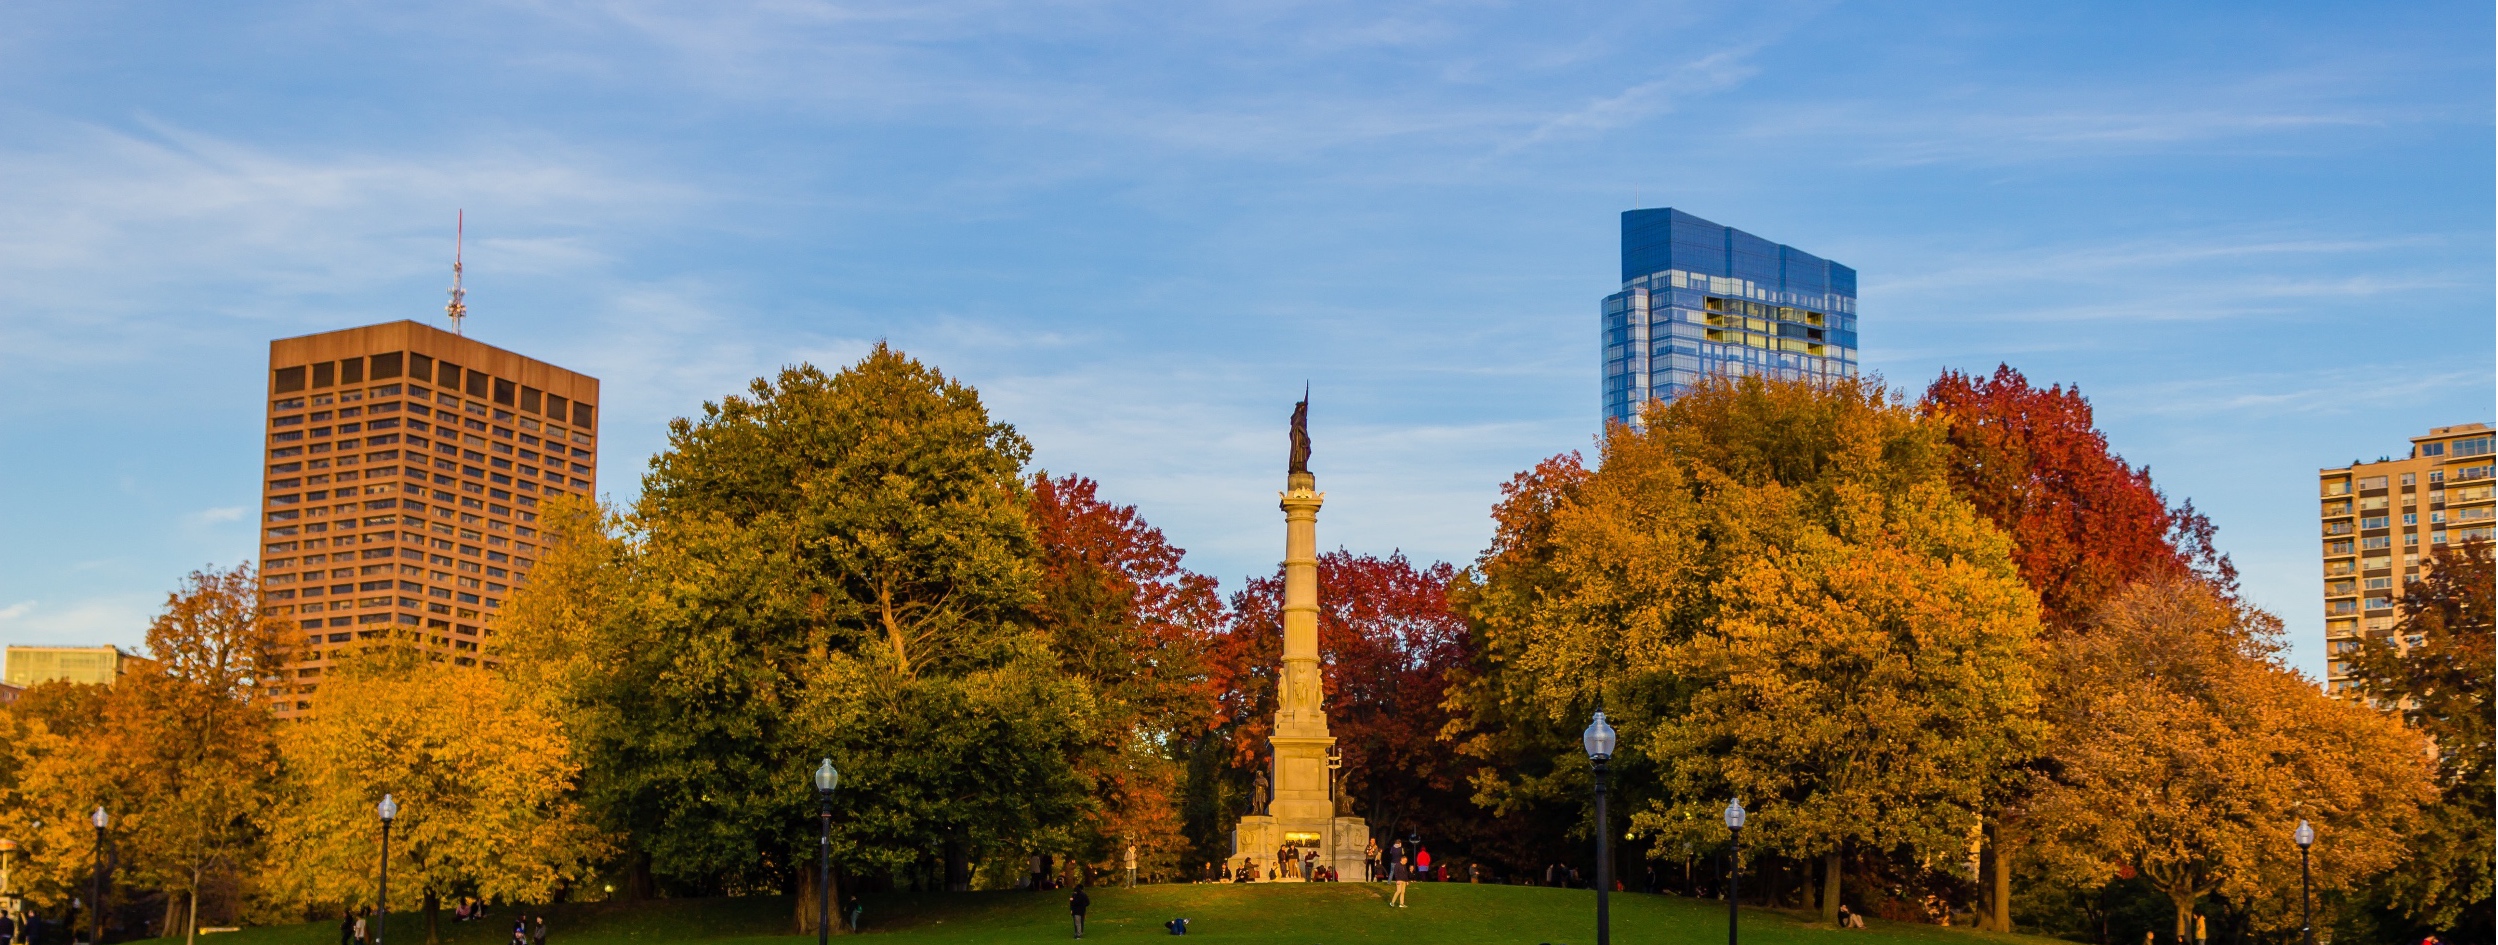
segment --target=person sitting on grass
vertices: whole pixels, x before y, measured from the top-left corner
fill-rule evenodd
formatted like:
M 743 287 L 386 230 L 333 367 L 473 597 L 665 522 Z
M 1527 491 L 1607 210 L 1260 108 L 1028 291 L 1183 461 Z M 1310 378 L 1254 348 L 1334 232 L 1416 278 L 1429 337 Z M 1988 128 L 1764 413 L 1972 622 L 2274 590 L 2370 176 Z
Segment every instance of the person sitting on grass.
M 1170 935 L 1187 935 L 1189 920 L 1184 917 L 1177 917 L 1164 924 Z

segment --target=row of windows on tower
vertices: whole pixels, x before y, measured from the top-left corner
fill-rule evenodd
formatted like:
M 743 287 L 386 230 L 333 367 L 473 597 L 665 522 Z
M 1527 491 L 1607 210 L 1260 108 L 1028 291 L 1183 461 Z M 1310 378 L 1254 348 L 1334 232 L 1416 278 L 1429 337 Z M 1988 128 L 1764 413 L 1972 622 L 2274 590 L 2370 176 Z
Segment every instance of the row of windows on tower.
M 479 398 L 587 429 L 594 426 L 595 407 L 446 361 L 412 352 L 391 352 L 274 369 L 273 392 L 283 394 L 406 376 L 411 382 L 427 384 Z

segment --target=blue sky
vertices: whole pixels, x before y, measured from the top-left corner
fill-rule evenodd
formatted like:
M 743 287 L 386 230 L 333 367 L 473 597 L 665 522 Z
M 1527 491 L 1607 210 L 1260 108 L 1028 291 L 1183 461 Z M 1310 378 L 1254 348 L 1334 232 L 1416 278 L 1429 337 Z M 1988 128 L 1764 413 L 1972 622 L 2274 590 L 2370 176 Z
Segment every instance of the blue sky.
M 1467 562 L 1482 548 L 1499 483 L 1543 456 L 1589 446 L 1599 416 L 1597 302 L 1615 286 L 1619 211 L 1671 205 L 1858 268 L 1866 366 L 1914 391 L 1941 369 L 2015 364 L 2036 381 L 2080 384 L 2120 452 L 2214 516 L 2254 598 L 2287 618 L 2301 667 L 2322 669 L 2312 486 L 2316 467 L 2403 451 L 2408 435 L 2493 416 L 2492 12 L 2487 4 L 2186 4 L 809 2 L 136 4 L 84 0 L 0 5 L 0 544 L 0 641 L 131 643 L 184 570 L 252 555 L 260 393 L 268 339 L 441 312 L 454 209 L 467 209 L 471 335 L 605 380 L 604 487 L 628 498 L 667 421 L 788 362 L 844 364 L 881 337 L 973 384 L 1034 442 L 1040 467 L 1095 476 L 1230 585 L 1273 566 L 1285 415 L 1309 379 L 1325 544 Z

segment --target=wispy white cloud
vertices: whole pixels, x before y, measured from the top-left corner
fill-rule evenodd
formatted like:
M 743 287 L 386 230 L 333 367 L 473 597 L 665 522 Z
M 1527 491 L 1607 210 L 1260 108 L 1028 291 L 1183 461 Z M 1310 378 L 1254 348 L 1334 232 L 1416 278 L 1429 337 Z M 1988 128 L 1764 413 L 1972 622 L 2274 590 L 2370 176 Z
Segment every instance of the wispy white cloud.
M 489 218 L 504 235 L 470 245 L 471 270 L 543 276 L 594 270 L 602 255 L 584 234 L 598 227 L 672 211 L 695 196 L 685 185 L 627 178 L 603 167 L 600 159 L 551 142 L 508 142 L 485 153 L 448 157 L 377 153 L 286 154 L 150 119 L 126 130 L 20 115 L 24 122 L 0 149 L 0 312 L 0 359 L 16 374 L 146 359 L 223 334 L 225 319 L 259 323 L 273 336 L 301 324 L 334 325 L 336 301 L 395 284 L 446 278 L 450 215 L 458 208 Z M 157 316 L 171 295 L 187 296 L 187 309 L 210 317 L 170 321 Z M 423 312 L 433 304 L 429 290 L 408 311 Z
M 225 506 L 206 509 L 193 513 L 188 518 L 193 522 L 199 524 L 209 524 L 239 521 L 243 519 L 246 510 L 239 506 Z
M 2236 373 L 2221 376 L 2180 378 L 2131 385 L 2100 395 L 2101 401 L 2128 412 L 2159 416 L 2260 418 L 2275 423 L 2292 418 L 2364 417 L 2381 413 L 2388 408 L 2435 401 L 2465 390 L 2488 390 L 2492 380 L 2487 372 L 2418 371 L 2405 364 L 2372 363 L 2317 371 Z
M 88 645 L 115 644 L 134 648 L 144 639 L 153 601 L 141 596 L 109 595 L 69 601 L 62 605 L 39 606 L 37 601 L 25 601 L 0 611 L 0 634 L 5 634 L 5 642 L 17 644 Z

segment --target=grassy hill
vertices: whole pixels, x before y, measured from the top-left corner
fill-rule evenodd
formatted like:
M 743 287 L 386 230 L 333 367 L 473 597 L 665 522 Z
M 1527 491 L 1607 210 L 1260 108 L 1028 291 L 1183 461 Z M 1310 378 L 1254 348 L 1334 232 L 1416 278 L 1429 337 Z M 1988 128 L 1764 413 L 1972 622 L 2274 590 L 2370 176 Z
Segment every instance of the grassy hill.
M 1094 889 L 1086 942 L 1168 938 L 1161 924 L 1176 915 L 1191 918 L 1191 939 L 1200 943 L 1442 945 L 1493 943 L 1584 945 L 1594 942 L 1592 891 L 1458 884 L 1415 884 L 1406 910 L 1386 908 L 1387 886 L 1349 883 L 1306 885 L 1181 885 Z M 787 935 L 791 905 L 785 897 L 559 905 L 547 907 L 551 945 L 653 945 L 683 942 L 791 945 L 813 939 Z M 1051 942 L 1070 939 L 1064 892 L 883 895 L 869 900 L 862 942 L 927 943 Z M 1842 931 L 1814 925 L 1815 916 L 1745 908 L 1742 919 L 1744 945 L 1916 945 L 1920 943 L 2043 942 L 2027 936 L 2003 936 L 1963 929 L 1875 922 L 1870 929 Z M 1626 893 L 1612 897 L 1613 940 L 1624 945 L 1715 945 L 1726 940 L 1726 913 L 1722 903 Z M 339 939 L 335 922 L 259 928 L 207 936 L 204 945 L 334 945 Z M 506 941 L 514 911 L 502 910 L 480 922 L 443 925 L 448 945 L 497 945 Z M 421 945 L 424 933 L 421 914 L 393 914 L 387 944 Z

